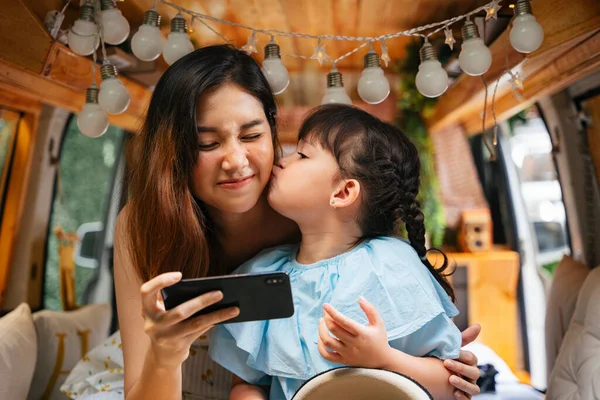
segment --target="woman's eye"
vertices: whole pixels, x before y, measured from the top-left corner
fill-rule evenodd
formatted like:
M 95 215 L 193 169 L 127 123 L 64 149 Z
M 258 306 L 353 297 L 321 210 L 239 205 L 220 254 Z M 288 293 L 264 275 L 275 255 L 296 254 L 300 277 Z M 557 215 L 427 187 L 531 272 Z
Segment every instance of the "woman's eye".
M 253 141 L 258 139 L 262 136 L 262 132 L 261 134 L 257 134 L 245 136 L 241 139 L 243 140 L 246 141 Z
M 301 156 L 301 159 L 307 159 L 308 157 L 304 154 L 300 152 L 296 152 Z
M 214 142 L 216 143 L 203 144 L 199 144 L 197 148 L 201 151 L 206 151 L 211 150 L 217 147 L 218 143 Z

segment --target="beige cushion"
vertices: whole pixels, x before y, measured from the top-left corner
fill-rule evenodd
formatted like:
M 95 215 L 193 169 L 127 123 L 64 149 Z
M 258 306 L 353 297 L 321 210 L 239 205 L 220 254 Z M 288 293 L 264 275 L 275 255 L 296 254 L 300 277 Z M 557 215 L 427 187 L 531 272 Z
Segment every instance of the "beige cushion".
M 36 362 L 37 344 L 35 329 L 29 304 L 23 303 L 0 319 L 0 399 L 25 399 L 27 395 L 33 376 Z
M 403 375 L 388 371 L 372 369 L 343 367 L 326 372 L 316 376 L 310 380 L 294 395 L 293 400 L 361 400 L 365 399 L 374 400 L 432 400 L 431 395 L 415 381 Z
M 111 307 L 107 304 L 96 304 L 87 306 L 74 311 L 60 312 L 46 310 L 38 312 L 33 315 L 37 336 L 38 346 L 37 365 L 28 398 L 29 400 L 50 399 L 67 399 L 65 395 L 60 392 L 60 388 L 70 371 L 85 354 L 108 337 L 111 319 Z
M 547 373 L 549 377 L 555 364 L 556 358 L 572 317 L 580 290 L 590 270 L 587 266 L 579 262 L 568 256 L 564 256 L 555 271 L 548 298 L 545 327 L 546 337 Z
M 554 368 L 550 377 L 547 394 L 547 400 L 593 400 L 600 399 L 600 265 L 589 273 L 581 289 L 573 315 L 559 352 Z

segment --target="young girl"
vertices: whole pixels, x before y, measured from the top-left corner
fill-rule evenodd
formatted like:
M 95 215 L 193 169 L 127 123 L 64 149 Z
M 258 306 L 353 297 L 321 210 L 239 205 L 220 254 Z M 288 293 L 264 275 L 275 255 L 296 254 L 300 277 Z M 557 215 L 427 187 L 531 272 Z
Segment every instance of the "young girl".
M 282 158 L 274 168 L 268 200 L 274 209 L 297 223 L 302 233 L 302 244 L 282 246 L 266 250 L 241 266 L 234 273 L 272 272 L 281 271 L 290 274 L 295 310 L 291 318 L 266 321 L 219 325 L 211 333 L 210 356 L 243 380 L 232 388 L 231 399 L 267 398 L 259 387 L 247 385 L 270 385 L 270 400 L 290 399 L 305 381 L 317 374 L 342 365 L 389 369 L 412 376 L 427 388 L 436 399 L 452 398 L 452 389 L 448 383 L 448 373 L 439 359 L 458 358 L 461 342 L 461 333 L 449 318 L 457 315 L 452 288 L 442 274 L 448 262 L 436 271 L 426 258 L 423 216 L 416 198 L 419 188 L 420 163 L 416 148 L 401 131 L 361 110 L 350 106 L 328 105 L 316 109 L 305 121 L 300 131 L 297 153 Z M 410 356 L 433 356 L 430 366 L 422 370 L 411 369 Z M 393 237 L 400 221 L 405 224 L 410 242 Z

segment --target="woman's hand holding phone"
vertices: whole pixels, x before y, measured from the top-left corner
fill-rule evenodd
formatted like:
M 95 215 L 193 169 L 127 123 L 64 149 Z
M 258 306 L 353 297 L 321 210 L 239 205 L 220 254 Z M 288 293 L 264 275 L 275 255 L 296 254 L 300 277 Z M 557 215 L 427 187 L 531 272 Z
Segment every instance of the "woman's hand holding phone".
M 171 272 L 162 274 L 143 284 L 140 289 L 142 304 L 142 315 L 145 321 L 144 330 L 151 340 L 152 355 L 156 358 L 157 365 L 177 366 L 187 359 L 191 345 L 197 338 L 212 328 L 216 324 L 238 316 L 240 310 L 236 307 L 232 307 L 187 319 L 197 312 L 222 300 L 224 294 L 219 291 L 209 292 L 185 302 L 170 310 L 166 310 L 160 293 L 162 289 L 170 286 L 180 281 L 182 277 L 181 272 Z

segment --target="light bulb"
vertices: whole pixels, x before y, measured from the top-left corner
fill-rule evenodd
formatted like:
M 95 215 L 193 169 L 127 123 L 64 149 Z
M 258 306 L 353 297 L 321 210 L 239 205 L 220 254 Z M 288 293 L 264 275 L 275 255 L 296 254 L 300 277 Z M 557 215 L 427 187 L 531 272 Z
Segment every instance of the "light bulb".
M 476 25 L 471 21 L 467 21 L 462 30 L 463 39 L 462 48 L 459 57 L 459 63 L 462 70 L 467 74 L 473 76 L 478 76 L 482 75 L 488 71 L 492 62 L 492 53 L 479 36 L 478 29 Z
M 435 48 L 427 41 L 426 41 L 420 51 L 421 59 L 421 63 L 416 78 L 416 86 L 418 90 L 423 96 L 431 98 L 439 97 L 441 95 L 448 89 L 448 73 L 443 69 L 441 64 L 438 60 Z
M 155 9 L 149 9 L 144 15 L 144 21 L 132 38 L 131 43 L 132 51 L 137 58 L 143 61 L 152 61 L 159 57 L 163 48 L 163 39 L 159 30 L 160 16 Z
M 100 90 L 98 96 L 98 102 L 101 108 L 108 114 L 121 114 L 126 110 L 130 102 L 130 96 L 128 91 L 117 77 L 117 73 L 116 69 L 109 61 L 105 61 L 101 68 L 102 82 L 100 86 Z
M 539 49 L 544 39 L 544 33 L 543 29 L 531 12 L 531 6 L 528 0 L 519 0 L 516 5 L 515 10 L 516 17 L 515 17 L 512 28 L 510 32 L 510 42 L 514 49 L 522 53 L 530 53 Z
M 333 103 L 342 104 L 352 105 L 352 100 L 347 94 L 343 86 L 343 79 L 341 73 L 334 67 L 327 76 L 327 87 L 326 92 L 324 96 L 321 101 L 321 104 L 329 104 Z
M 364 57 L 364 65 L 365 67 L 358 82 L 358 93 L 362 100 L 370 104 L 377 104 L 383 102 L 388 96 L 390 92 L 390 85 L 383 71 L 380 67 L 378 54 L 374 50 L 370 50 Z
M 270 85 L 272 92 L 276 95 L 282 93 L 289 86 L 289 75 L 287 70 L 283 64 L 280 57 L 280 48 L 272 39 L 265 47 L 264 53 L 265 55 L 265 59 L 262 64 L 262 71 Z
M 171 32 L 163 49 L 163 56 L 166 62 L 170 65 L 182 57 L 194 51 L 193 45 L 187 32 L 187 25 L 185 20 L 181 14 L 177 14 L 171 21 Z
M 109 120 L 107 115 L 97 102 L 98 92 L 98 88 L 93 84 L 86 92 L 86 103 L 83 107 L 77 118 L 77 124 L 80 131 L 85 135 L 89 137 L 96 138 L 103 135 L 109 127 Z
M 129 35 L 130 31 L 130 27 L 128 22 L 116 5 L 114 0 L 101 0 L 101 6 L 100 21 L 102 25 L 102 31 L 104 42 L 108 44 L 115 45 L 123 43 Z
M 85 2 L 80 9 L 80 17 L 74 24 L 68 33 L 67 40 L 69 47 L 76 53 L 80 55 L 85 56 L 92 54 L 99 47 L 98 32 L 98 28 L 95 22 L 94 15 L 94 6 L 89 2 Z

